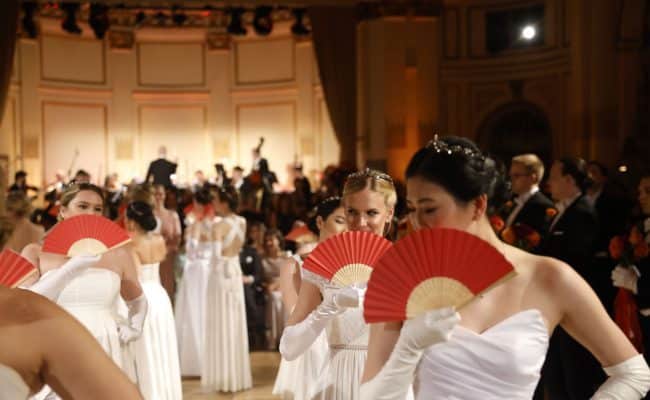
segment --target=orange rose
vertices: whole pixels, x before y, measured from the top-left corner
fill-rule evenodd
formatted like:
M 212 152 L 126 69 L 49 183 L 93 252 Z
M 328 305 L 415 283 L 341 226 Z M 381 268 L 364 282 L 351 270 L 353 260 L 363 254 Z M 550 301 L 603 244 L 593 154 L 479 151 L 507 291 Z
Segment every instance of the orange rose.
M 507 243 L 513 245 L 516 241 L 517 237 L 514 231 L 511 227 L 509 227 L 504 230 L 501 234 L 502 239 Z
M 546 211 L 546 215 L 548 218 L 552 218 L 556 216 L 558 213 L 558 211 L 554 208 L 547 208 Z
M 616 236 L 611 239 L 609 246 L 609 252 L 612 258 L 616 260 L 620 258 L 622 255 L 624 248 L 624 240 L 622 236 Z
M 531 247 L 537 247 L 541 241 L 541 237 L 539 233 L 535 231 L 534 231 L 530 233 L 530 234 L 526 236 L 526 240 L 527 240 Z
M 637 244 L 634 248 L 634 254 L 635 258 L 640 259 L 647 257 L 649 254 L 649 249 L 648 244 L 644 241 L 643 240 Z
M 631 231 L 628 239 L 630 243 L 634 246 L 635 246 L 641 242 L 645 241 L 644 240 L 643 236 L 639 230 L 636 226 L 634 226 Z
M 490 218 L 490 223 L 493 228 L 496 232 L 500 232 L 505 226 L 503 219 L 498 216 L 494 215 Z

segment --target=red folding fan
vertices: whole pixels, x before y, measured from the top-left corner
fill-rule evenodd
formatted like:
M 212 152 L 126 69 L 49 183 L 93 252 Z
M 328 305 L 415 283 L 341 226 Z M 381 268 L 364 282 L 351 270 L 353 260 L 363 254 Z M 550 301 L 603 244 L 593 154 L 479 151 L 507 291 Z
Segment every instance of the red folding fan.
M 372 271 L 372 266 L 381 255 L 392 246 L 391 242 L 382 237 L 369 232 L 354 231 L 341 233 L 324 241 L 314 249 L 304 263 L 304 268 L 325 278 L 336 285 L 345 286 L 355 283 L 367 282 Z
M 0 286 L 4 286 L 12 288 L 16 287 L 32 276 L 37 273 L 36 267 L 26 259 L 10 249 L 5 249 L 0 254 Z
M 111 249 L 118 247 L 125 244 L 131 240 L 126 231 L 113 222 L 103 217 L 95 215 L 82 215 L 69 218 L 56 224 L 48 233 L 45 238 L 42 249 L 43 252 L 65 255 L 70 257 L 78 255 L 100 255 Z
M 479 294 L 514 276 L 515 272 L 513 267 L 500 252 L 488 243 L 473 235 L 458 230 L 438 228 L 416 231 L 398 242 L 390 249 L 374 264 L 373 273 L 369 281 L 364 304 L 364 317 L 367 323 L 395 321 L 400 321 L 414 317 L 428 310 L 452 306 L 459 308 L 466 304 Z

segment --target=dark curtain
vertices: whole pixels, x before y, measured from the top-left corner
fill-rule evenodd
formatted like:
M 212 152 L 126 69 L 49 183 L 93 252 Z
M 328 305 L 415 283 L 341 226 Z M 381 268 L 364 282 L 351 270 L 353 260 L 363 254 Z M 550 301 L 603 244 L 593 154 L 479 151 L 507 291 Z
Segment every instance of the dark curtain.
M 13 58 L 16 40 L 16 33 L 18 18 L 19 0 L 2 0 L 0 3 L 0 118 L 4 113 L 5 101 L 6 101 L 13 63 Z
M 356 166 L 357 106 L 357 73 L 356 69 L 357 47 L 356 35 L 357 17 L 357 10 L 353 7 L 312 7 L 307 10 L 312 26 L 312 34 L 315 52 L 325 99 L 329 112 L 333 128 L 341 146 L 340 160 L 342 165 Z
M 13 63 L 13 57 L 16 40 L 16 33 L 18 17 L 19 0 L 0 0 L 0 123 L 2 122 L 12 69 Z M 6 171 L 0 171 L 0 216 L 4 215 L 5 210 L 4 195 L 8 182 L 5 183 Z

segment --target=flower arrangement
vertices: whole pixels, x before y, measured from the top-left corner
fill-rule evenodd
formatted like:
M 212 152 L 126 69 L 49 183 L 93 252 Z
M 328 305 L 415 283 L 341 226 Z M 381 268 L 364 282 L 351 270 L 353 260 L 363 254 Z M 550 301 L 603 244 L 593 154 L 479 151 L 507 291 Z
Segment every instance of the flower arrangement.
M 526 251 L 533 251 L 540 243 L 542 238 L 540 233 L 528 225 L 523 223 L 516 223 L 508 227 L 505 226 L 505 219 L 510 212 L 512 212 L 514 202 L 510 201 L 504 204 L 497 214 L 490 216 L 489 220 L 492 227 L 499 237 L 507 243 L 513 245 Z M 549 208 L 545 211 L 546 215 L 546 222 L 549 224 L 558 212 L 555 208 Z
M 539 245 L 541 241 L 541 234 L 526 224 L 520 223 L 516 223 L 504 229 L 501 233 L 501 238 L 507 243 L 513 245 L 526 251 L 531 251 Z
M 609 245 L 609 251 L 611 258 L 621 266 L 631 268 L 642 259 L 648 256 L 650 252 L 648 243 L 643 233 L 644 225 L 641 223 L 633 226 L 628 234 L 616 236 L 611 239 Z M 643 344 L 638 314 L 638 308 L 633 294 L 630 290 L 620 287 L 614 302 L 614 307 L 615 321 L 634 345 L 638 351 L 643 352 Z

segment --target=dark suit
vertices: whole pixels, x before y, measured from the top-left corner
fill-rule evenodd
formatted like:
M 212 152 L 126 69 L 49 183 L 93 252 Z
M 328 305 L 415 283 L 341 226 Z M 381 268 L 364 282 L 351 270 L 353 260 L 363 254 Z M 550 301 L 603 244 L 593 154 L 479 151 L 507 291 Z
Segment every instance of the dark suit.
M 261 259 L 255 248 L 246 244 L 240 251 L 240 265 L 244 276 L 254 276 L 254 283 L 244 285 L 244 290 L 249 343 L 250 348 L 263 348 L 264 344 L 266 327 L 265 320 L 264 288 L 262 287 L 263 275 L 263 269 Z
M 554 203 L 545 195 L 540 191 L 539 191 L 529 197 L 512 222 L 512 225 L 519 223 L 521 224 L 525 224 L 539 233 L 542 239 L 546 237 L 549 224 L 547 214 L 547 210 L 550 208 L 554 208 Z
M 624 234 L 626 229 L 626 224 L 629 220 L 629 214 L 633 205 L 624 199 L 614 194 L 605 187 L 602 192 L 595 201 L 594 207 L 599 220 L 599 233 L 596 240 L 595 247 L 595 256 L 592 265 L 592 269 L 597 272 L 590 283 L 592 287 L 612 317 L 614 314 L 614 301 L 618 289 L 612 285 L 611 278 L 611 273 L 616 264 L 609 255 L 608 248 L 610 240 L 615 236 Z
M 590 398 L 606 377 L 598 361 L 581 345 L 568 335 L 566 331 L 558 326 L 552 335 L 546 361 L 542 371 L 542 378 L 548 398 L 555 400 L 582 400 Z M 592 258 L 598 233 L 598 220 L 594 210 L 584 197 L 580 197 L 568 207 L 549 231 L 548 235 L 540 247 L 541 254 L 556 258 L 565 262 L 575 269 L 590 285 L 594 280 L 594 275 L 591 269 Z
M 178 165 L 162 158 L 160 158 L 150 163 L 147 173 L 145 181 L 149 182 L 150 178 L 153 177 L 153 184 L 160 184 L 166 187 L 172 187 L 170 176 L 175 173 Z

